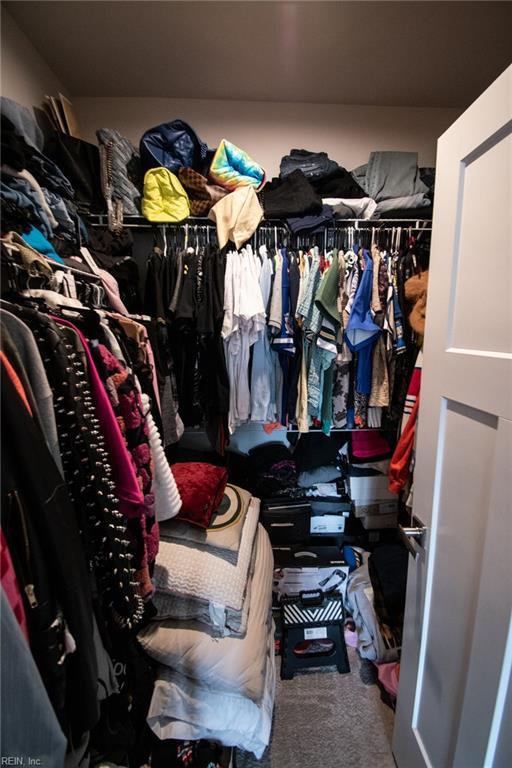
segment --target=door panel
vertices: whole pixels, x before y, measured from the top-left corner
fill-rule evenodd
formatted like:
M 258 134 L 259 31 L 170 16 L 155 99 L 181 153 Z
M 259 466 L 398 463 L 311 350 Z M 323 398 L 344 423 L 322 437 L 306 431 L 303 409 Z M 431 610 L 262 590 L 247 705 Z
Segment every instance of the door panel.
M 460 718 L 458 745 L 454 761 L 456 765 L 471 765 L 471 760 L 480 765 L 492 765 L 493 741 L 499 742 L 498 733 L 502 728 L 512 734 L 512 700 L 508 709 L 504 703 L 512 658 L 512 628 L 510 607 L 499 603 L 500 589 L 495 586 L 512 583 L 511 558 L 512 526 L 511 519 L 512 481 L 512 421 L 499 420 L 496 436 L 494 470 L 491 481 L 490 513 L 486 524 L 484 549 L 481 562 L 477 608 L 475 616 L 465 684 L 464 703 Z M 473 725 L 478 721 L 491 733 L 487 751 L 478 736 L 478 730 Z M 481 663 L 481 660 L 491 656 L 497 659 L 497 664 Z M 508 643 L 510 659 L 506 658 Z M 487 764 L 485 751 L 489 752 Z M 497 734 L 494 740 L 492 729 Z M 506 747 L 502 740 L 502 750 Z
M 512 136 L 495 137 L 496 142 L 485 153 L 470 161 L 462 162 L 459 193 L 460 216 L 459 235 L 456 244 L 455 262 L 453 278 L 455 294 L 453 304 L 448 346 L 456 348 L 512 353 L 512 322 L 507 326 L 500 324 L 489 334 L 488 322 L 482 316 L 486 306 L 482 301 L 482 289 L 486 282 L 492 294 L 492 306 L 511 312 L 512 308 L 508 291 L 511 282 L 512 266 L 506 243 L 510 242 L 512 214 L 510 207 L 512 176 L 511 157 Z M 504 188 L 497 196 L 494 183 L 508 166 L 509 172 Z M 482 226 L 482 222 L 492 222 L 491 226 Z
M 488 508 L 491 489 L 491 478 L 487 469 L 493 458 L 496 443 L 497 421 L 494 417 L 450 401 L 443 409 L 442 426 L 445 435 L 441 468 L 437 481 L 440 485 L 439 494 L 439 508 L 434 510 L 432 530 L 436 532 L 435 555 L 436 566 L 433 575 L 431 597 L 432 612 L 425 648 L 425 656 L 420 659 L 416 697 L 418 709 L 414 716 L 415 723 L 432 765 L 451 765 L 446 756 L 452 754 L 462 702 L 467 660 L 471 641 L 478 596 L 479 570 L 485 540 L 486 518 L 482 511 Z M 450 526 L 442 525 L 448 513 L 450 517 Z M 457 555 L 461 551 L 465 552 L 462 558 Z M 469 444 L 471 451 L 465 450 Z
M 399 768 L 496 768 L 506 751 L 506 739 L 503 735 L 503 709 L 508 690 L 506 672 L 512 650 L 509 626 L 512 597 L 512 559 L 509 552 L 512 541 L 511 505 L 512 445 L 510 439 L 512 406 L 512 68 L 508 69 L 438 141 L 436 188 L 415 473 L 414 513 L 429 529 L 424 551 L 414 560 L 410 558 L 401 671 L 393 748 Z

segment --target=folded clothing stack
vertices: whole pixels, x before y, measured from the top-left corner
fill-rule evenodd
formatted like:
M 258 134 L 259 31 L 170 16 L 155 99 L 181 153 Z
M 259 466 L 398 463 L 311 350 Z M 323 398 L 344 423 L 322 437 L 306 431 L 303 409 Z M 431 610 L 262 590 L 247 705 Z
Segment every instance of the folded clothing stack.
M 295 460 L 289 447 L 281 442 L 269 442 L 257 446 L 249 450 L 249 479 L 251 491 L 260 498 L 264 498 L 302 495 L 297 492 L 297 472 Z
M 260 502 L 243 489 L 225 483 L 227 470 L 207 464 L 190 463 L 172 466 L 183 503 L 179 516 L 160 525 L 161 541 L 154 576 L 158 617 L 138 635 L 143 649 L 160 664 L 147 722 L 160 739 L 213 739 L 226 746 L 237 746 L 260 757 L 269 741 L 275 688 L 274 646 L 271 607 L 273 563 L 272 549 L 265 530 L 258 523 Z
M 267 218 L 279 217 L 287 218 L 292 232 L 313 232 L 318 228 L 324 228 L 332 218 L 359 218 L 363 219 L 431 217 L 433 189 L 435 174 L 434 169 L 418 168 L 418 154 L 411 152 L 372 152 L 367 163 L 350 172 L 328 157 L 325 152 L 313 152 L 302 149 L 293 149 L 280 162 L 280 176 L 267 184 L 259 196 Z
M 418 154 L 413 152 L 384 151 L 386 152 L 371 152 L 368 163 L 357 168 L 352 171 L 352 176 L 355 182 L 365 191 L 366 195 L 377 203 L 376 207 L 372 214 L 373 218 L 388 217 L 396 217 L 397 213 L 403 211 L 408 215 L 419 213 L 424 218 L 424 211 L 431 206 L 430 189 L 423 181 L 418 163 Z

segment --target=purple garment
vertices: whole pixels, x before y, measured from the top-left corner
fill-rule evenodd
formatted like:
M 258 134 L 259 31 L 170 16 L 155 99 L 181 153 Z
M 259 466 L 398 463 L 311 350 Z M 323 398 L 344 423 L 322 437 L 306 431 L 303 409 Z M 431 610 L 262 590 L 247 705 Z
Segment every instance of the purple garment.
M 102 430 L 108 452 L 113 474 L 113 479 L 116 486 L 116 494 L 120 502 L 119 511 L 127 518 L 141 517 L 144 513 L 144 498 L 136 478 L 135 472 L 116 418 L 101 380 L 97 371 L 86 339 L 78 328 L 68 321 L 58 317 L 52 316 L 52 318 L 57 324 L 65 326 L 73 330 L 78 336 L 84 347 L 87 359 L 92 395 L 95 404 L 96 414 Z

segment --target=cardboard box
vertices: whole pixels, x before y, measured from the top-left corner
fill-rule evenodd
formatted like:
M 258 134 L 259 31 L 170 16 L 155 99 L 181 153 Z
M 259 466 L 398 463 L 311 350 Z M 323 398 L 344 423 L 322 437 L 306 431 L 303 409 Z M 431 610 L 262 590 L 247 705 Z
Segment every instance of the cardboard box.
M 365 502 L 358 501 L 353 503 L 353 510 L 356 517 L 361 518 L 367 516 L 394 514 L 398 513 L 398 504 L 397 500 L 379 500 L 381 499 Z
M 398 517 L 397 513 L 393 513 L 391 514 L 367 515 L 361 518 L 362 525 L 367 530 L 390 528 L 397 527 Z
M 298 596 L 301 591 L 321 589 L 328 594 L 337 593 L 345 597 L 349 569 L 348 565 L 344 564 L 333 567 L 318 567 L 284 568 L 274 570 L 273 589 L 277 605 L 282 597 L 289 597 Z

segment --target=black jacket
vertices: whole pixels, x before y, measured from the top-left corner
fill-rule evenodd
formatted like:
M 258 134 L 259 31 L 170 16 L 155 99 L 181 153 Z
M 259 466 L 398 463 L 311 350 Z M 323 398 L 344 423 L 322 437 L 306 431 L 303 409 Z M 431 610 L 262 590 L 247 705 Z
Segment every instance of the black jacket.
M 70 501 L 65 484 L 50 454 L 43 436 L 23 404 L 6 371 L 2 367 L 1 387 L 2 443 L 2 526 L 6 535 L 24 599 L 32 650 L 57 715 L 67 735 L 73 737 L 91 729 L 99 717 L 97 697 L 97 667 L 93 641 L 92 603 L 87 569 L 74 508 Z M 62 623 L 51 629 L 60 611 L 76 643 L 76 652 L 67 655 L 62 664 L 58 664 L 63 645 Z M 27 583 L 33 584 L 33 589 L 26 590 Z

